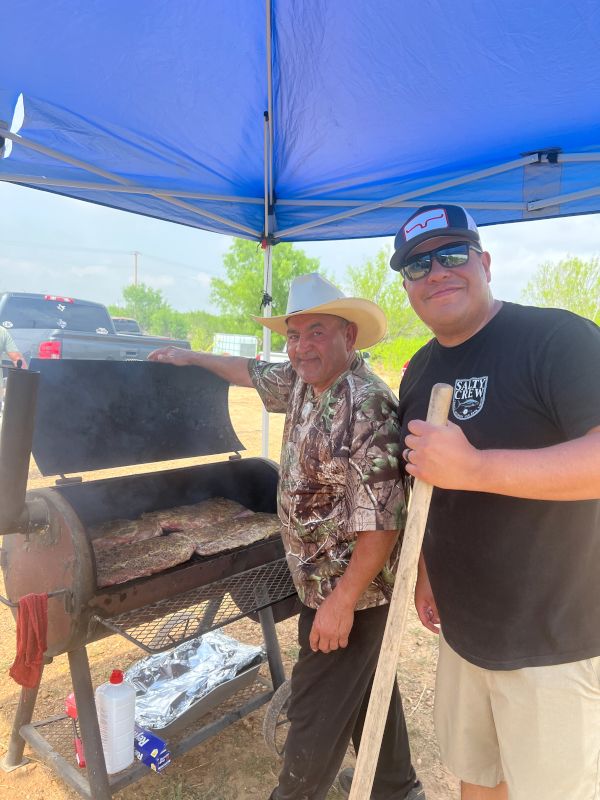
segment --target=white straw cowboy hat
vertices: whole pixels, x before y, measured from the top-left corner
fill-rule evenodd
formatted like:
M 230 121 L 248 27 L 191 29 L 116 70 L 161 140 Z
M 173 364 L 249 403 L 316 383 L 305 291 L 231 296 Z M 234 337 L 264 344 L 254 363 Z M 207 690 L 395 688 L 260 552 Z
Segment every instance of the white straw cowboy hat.
M 355 347 L 361 349 L 372 346 L 383 338 L 387 329 L 387 320 L 381 308 L 373 302 L 363 299 L 346 297 L 337 287 L 317 273 L 312 273 L 296 277 L 290 286 L 286 314 L 270 317 L 253 317 L 257 322 L 274 331 L 285 336 L 287 332 L 287 322 L 290 318 L 304 314 L 328 314 L 338 316 L 357 325 L 358 332 Z

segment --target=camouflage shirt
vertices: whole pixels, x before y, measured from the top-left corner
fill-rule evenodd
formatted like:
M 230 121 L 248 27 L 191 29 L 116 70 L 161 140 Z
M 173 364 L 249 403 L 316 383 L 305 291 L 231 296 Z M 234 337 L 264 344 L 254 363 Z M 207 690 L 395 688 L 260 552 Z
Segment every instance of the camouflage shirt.
M 400 450 L 396 399 L 386 384 L 371 372 L 358 354 L 351 366 L 328 390 L 315 397 L 311 386 L 304 383 L 289 364 L 271 364 L 253 361 L 249 363 L 250 376 L 267 410 L 286 414 L 278 491 L 278 508 L 288 563 L 300 598 L 305 605 L 315 608 L 332 592 L 349 562 L 359 531 L 394 530 L 404 523 L 405 502 L 398 462 Z M 390 599 L 399 551 L 397 544 L 386 565 L 369 586 L 356 605 L 357 610 L 384 604 Z
M 4 327 L 0 326 L 0 359 L 6 354 L 10 352 L 18 352 L 18 349 L 12 337 L 8 331 Z

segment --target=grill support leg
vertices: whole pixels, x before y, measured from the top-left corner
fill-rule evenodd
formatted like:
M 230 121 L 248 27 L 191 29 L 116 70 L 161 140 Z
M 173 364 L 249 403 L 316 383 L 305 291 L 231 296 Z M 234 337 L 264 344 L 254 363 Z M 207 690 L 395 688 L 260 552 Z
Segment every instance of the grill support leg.
M 31 722 L 41 680 L 40 675 L 40 683 L 31 689 L 23 687 L 20 693 L 19 703 L 15 712 L 7 753 L 0 763 L 0 767 L 4 772 L 9 772 L 28 763 L 29 759 L 23 757 L 25 741 L 20 734 L 20 730 L 22 726 L 30 724 Z
M 203 631 L 212 627 L 215 618 L 220 608 L 222 601 L 222 597 L 219 597 L 210 599 L 202 617 L 201 627 Z
M 95 800 L 111 800 L 112 794 L 106 769 L 100 734 L 86 648 L 80 647 L 68 653 L 70 667 L 86 761 L 91 795 Z
M 285 681 L 285 674 L 278 640 L 273 615 L 272 608 L 269 606 L 257 612 L 260 622 L 266 647 L 267 655 L 274 691 Z

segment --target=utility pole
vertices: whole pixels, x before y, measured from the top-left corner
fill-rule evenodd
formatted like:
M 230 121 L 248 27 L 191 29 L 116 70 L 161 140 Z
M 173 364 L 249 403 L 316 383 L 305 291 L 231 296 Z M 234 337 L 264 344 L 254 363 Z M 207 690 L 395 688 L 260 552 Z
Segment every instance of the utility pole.
M 135 287 L 136 285 L 137 288 L 138 282 L 138 256 L 141 254 L 137 251 L 133 251 L 134 261 L 134 277 L 133 282 Z

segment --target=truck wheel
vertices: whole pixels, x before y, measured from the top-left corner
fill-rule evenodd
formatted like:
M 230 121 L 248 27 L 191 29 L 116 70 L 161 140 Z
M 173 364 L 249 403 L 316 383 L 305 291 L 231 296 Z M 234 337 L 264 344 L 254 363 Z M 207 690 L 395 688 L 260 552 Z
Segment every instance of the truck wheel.
M 287 680 L 276 690 L 267 708 L 263 723 L 263 733 L 264 739 L 269 749 L 281 759 L 283 755 L 289 727 L 289 722 L 287 715 L 291 693 L 291 681 Z

